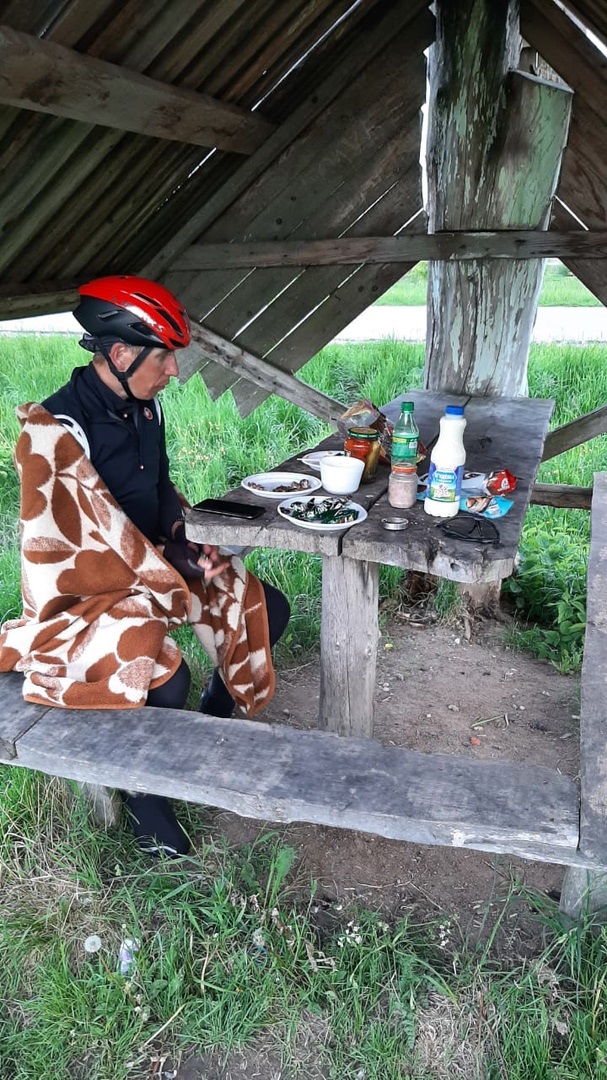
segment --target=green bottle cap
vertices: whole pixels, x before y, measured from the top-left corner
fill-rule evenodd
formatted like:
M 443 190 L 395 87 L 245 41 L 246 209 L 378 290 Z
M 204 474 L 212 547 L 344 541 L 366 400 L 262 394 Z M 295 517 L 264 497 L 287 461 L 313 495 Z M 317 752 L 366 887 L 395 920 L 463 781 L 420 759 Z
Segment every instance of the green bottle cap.
M 410 401 L 403 401 L 401 404 L 401 411 L 411 413 L 414 411 L 414 403 Z

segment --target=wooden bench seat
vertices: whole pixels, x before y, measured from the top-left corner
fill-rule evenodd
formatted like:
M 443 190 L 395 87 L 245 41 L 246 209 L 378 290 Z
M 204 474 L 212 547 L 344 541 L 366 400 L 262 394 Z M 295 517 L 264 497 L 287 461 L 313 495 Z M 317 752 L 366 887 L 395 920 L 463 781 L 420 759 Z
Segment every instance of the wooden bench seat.
M 417 753 L 358 738 L 344 738 L 329 732 L 305 731 L 243 719 L 224 720 L 192 712 L 149 708 L 119 711 L 79 711 L 31 706 L 21 700 L 21 675 L 0 675 L 0 744 L 2 761 L 90 784 L 149 792 L 230 810 L 242 816 L 276 822 L 300 821 L 358 830 L 394 839 L 501 852 L 552 863 L 596 865 L 577 856 L 579 799 L 576 783 L 548 768 L 500 762 L 479 762 L 467 757 Z

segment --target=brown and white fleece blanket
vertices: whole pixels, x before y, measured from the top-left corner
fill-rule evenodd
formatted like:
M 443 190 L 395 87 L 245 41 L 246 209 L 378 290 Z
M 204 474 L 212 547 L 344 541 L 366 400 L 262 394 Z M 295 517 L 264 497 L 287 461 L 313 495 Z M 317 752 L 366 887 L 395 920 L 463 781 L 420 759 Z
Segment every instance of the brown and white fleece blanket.
M 16 449 L 16 461 L 21 483 L 22 617 L 4 623 L 0 631 L 0 671 L 17 670 L 24 673 L 24 698 L 30 702 L 69 708 L 123 709 L 144 706 L 148 691 L 165 683 L 180 666 L 181 652 L 167 632 L 188 621 L 215 667 L 219 667 L 229 692 L 250 717 L 271 700 L 275 683 L 269 643 L 264 593 L 260 582 L 234 557 L 225 571 L 209 583 L 184 580 L 124 514 L 72 435 L 42 405 L 28 404 L 16 409 L 22 428 Z

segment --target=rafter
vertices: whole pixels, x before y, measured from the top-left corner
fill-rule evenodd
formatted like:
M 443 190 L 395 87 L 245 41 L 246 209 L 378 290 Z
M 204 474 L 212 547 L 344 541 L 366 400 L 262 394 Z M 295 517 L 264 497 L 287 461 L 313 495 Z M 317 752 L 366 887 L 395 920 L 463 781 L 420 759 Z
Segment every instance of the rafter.
M 482 231 L 443 232 L 431 234 L 411 233 L 396 237 L 347 237 L 308 241 L 291 241 L 192 245 L 175 262 L 174 271 L 222 270 L 236 268 L 346 265 L 382 263 L 407 263 L 425 260 L 539 259 L 557 257 L 586 258 L 607 258 L 607 230 L 579 231 L 561 233 L 538 230 L 503 230 L 494 232 Z
M 261 116 L 188 89 L 165 84 L 146 76 L 4 26 L 0 26 L 0 102 L 16 107 L 165 139 L 248 154 L 253 153 L 275 129 Z

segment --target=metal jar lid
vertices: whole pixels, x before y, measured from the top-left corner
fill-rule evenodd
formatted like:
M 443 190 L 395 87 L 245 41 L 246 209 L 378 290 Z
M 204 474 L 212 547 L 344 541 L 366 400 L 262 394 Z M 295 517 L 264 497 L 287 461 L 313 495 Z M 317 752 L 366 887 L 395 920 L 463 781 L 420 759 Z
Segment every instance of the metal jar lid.
M 348 436 L 354 438 L 371 440 L 379 438 L 379 432 L 374 428 L 363 426 L 348 427 Z
M 406 529 L 410 522 L 406 519 L 394 517 L 383 517 L 381 520 L 382 527 L 386 530 L 391 531 L 400 531 Z

